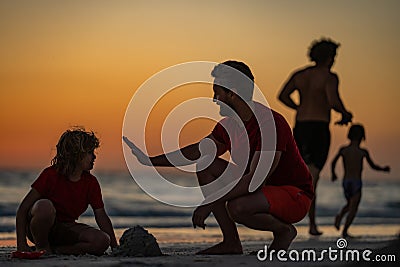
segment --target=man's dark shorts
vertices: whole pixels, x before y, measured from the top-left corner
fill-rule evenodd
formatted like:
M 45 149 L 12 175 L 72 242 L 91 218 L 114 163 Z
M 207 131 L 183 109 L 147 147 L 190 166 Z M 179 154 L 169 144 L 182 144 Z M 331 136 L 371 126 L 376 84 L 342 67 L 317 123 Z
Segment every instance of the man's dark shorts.
M 322 169 L 326 162 L 329 150 L 330 142 L 330 138 L 329 123 L 325 122 L 317 121 L 297 121 L 293 132 L 297 145 L 303 159 L 307 165 L 313 164 L 320 170 Z

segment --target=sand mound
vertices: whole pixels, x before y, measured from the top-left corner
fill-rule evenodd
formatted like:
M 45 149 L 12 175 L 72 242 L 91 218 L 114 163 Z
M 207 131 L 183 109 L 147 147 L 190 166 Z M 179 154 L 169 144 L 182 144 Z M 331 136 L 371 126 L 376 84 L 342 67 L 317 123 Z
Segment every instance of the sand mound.
M 120 246 L 112 252 L 112 256 L 121 256 L 126 257 L 131 256 L 142 257 L 157 256 L 161 256 L 162 253 L 156 240 L 155 237 L 142 227 L 138 225 L 131 228 L 127 229 L 123 234 L 120 239 Z

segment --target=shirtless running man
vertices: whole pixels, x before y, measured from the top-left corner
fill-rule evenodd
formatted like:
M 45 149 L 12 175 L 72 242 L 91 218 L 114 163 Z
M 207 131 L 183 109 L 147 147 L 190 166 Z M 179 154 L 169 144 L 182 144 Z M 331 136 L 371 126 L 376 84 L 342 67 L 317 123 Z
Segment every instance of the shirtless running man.
M 313 42 L 309 52 L 309 57 L 316 65 L 308 66 L 295 72 L 289 79 L 283 87 L 279 95 L 279 100 L 290 108 L 296 110 L 296 123 L 293 131 L 295 139 L 301 154 L 309 169 L 313 177 L 314 191 L 318 183 L 320 172 L 325 164 L 328 154 L 330 143 L 330 136 L 329 125 L 331 118 L 331 109 L 332 109 L 342 114 L 342 119 L 336 124 L 345 125 L 352 120 L 352 115 L 345 107 L 339 95 L 338 88 L 339 80 L 337 74 L 331 71 L 333 65 L 335 60 L 336 50 L 340 45 L 328 39 L 321 39 L 323 40 Z M 313 235 L 320 235 L 323 233 L 318 231 L 315 219 L 315 207 L 316 199 L 314 198 L 309 211 L 310 226 L 309 233 Z M 291 97 L 292 93 L 297 90 L 300 96 L 300 100 L 299 104 L 295 103 Z

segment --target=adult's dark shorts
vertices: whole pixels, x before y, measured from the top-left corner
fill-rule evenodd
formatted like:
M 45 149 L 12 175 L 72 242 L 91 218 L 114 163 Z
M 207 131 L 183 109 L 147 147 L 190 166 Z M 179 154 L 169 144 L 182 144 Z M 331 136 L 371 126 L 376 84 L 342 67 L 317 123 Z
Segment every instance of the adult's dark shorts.
M 297 121 L 295 127 L 293 131 L 294 137 L 301 155 L 306 164 L 310 165 L 311 164 L 315 165 L 320 171 L 325 164 L 328 155 L 330 144 L 330 138 L 329 123 L 325 122 L 317 121 Z

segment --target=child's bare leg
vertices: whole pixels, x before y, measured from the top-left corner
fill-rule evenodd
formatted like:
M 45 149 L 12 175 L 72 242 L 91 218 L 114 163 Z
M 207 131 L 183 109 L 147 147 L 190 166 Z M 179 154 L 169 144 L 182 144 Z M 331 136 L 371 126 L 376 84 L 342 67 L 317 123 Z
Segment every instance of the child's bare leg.
M 30 230 L 32 234 L 36 248 L 36 250 L 46 250 L 48 254 L 52 252 L 50 246 L 48 238 L 50 230 L 54 223 L 56 215 L 56 211 L 51 201 L 47 199 L 39 199 L 32 207 L 31 212 L 32 218 L 30 222 Z
M 228 206 L 229 213 L 235 221 L 255 230 L 269 231 L 273 232 L 274 239 L 270 246 L 270 249 L 279 250 L 287 250 L 289 247 L 292 241 L 296 236 L 297 232 L 294 226 L 283 222 L 268 213 L 269 208 L 269 204 L 261 190 L 259 190 L 251 194 L 229 201 Z
M 100 230 L 96 229 L 86 229 L 80 234 L 78 243 L 71 245 L 61 246 L 57 246 L 56 249 L 57 253 L 64 254 L 76 255 L 85 254 L 102 255 L 106 251 L 110 244 L 110 237 L 104 232 Z
M 349 209 L 349 202 L 347 202 L 347 203 L 336 216 L 335 219 L 335 221 L 334 225 L 337 230 L 341 229 L 340 228 L 340 224 L 343 217 L 348 211 Z
M 309 233 L 312 235 L 321 235 L 322 233 L 317 228 L 315 217 L 316 197 L 316 193 L 313 199 L 308 213 L 309 217 L 310 224 L 309 227 Z M 317 184 L 319 179 L 320 171 L 314 164 L 309 164 L 311 165 L 307 165 L 311 174 L 313 178 L 313 183 L 314 191 L 316 192 Z
M 346 220 L 342 234 L 343 237 L 349 237 L 348 230 L 357 212 L 361 197 L 361 192 L 350 198 L 349 203 L 349 212 L 346 218 Z
M 236 226 L 235 222 L 231 219 L 227 211 L 225 203 L 216 203 L 213 207 L 212 211 L 222 232 L 223 236 L 223 241 L 211 247 L 201 251 L 197 252 L 197 254 L 242 254 L 243 252 L 238 232 Z M 226 161 L 217 158 L 209 167 L 204 170 L 197 172 L 198 180 L 200 185 L 204 185 L 210 183 L 219 177 L 226 168 L 228 163 Z

